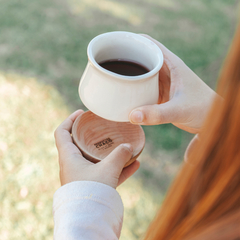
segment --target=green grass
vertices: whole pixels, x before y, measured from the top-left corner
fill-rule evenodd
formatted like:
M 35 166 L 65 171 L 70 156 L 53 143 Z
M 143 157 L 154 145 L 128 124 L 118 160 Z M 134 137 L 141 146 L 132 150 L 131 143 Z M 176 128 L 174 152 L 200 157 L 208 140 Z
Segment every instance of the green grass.
M 154 0 L 148 1 L 116 1 L 100 0 L 69 0 L 68 2 L 60 1 L 36 0 L 26 1 L 11 0 L 13 1 L 2 1 L 0 12 L 0 51 L 1 55 L 0 64 L 2 70 L 19 73 L 29 76 L 38 76 L 40 80 L 57 88 L 64 97 L 65 102 L 70 109 L 84 108 L 76 90 L 81 75 L 87 62 L 86 50 L 88 42 L 95 36 L 106 31 L 122 30 L 145 33 L 149 34 L 160 41 L 178 55 L 212 87 L 214 88 L 219 69 L 231 38 L 235 24 L 234 1 L 226 1 L 222 0 L 216 1 L 165 1 Z M 160 145 L 177 149 L 186 147 L 183 141 L 177 144 L 172 141 L 162 143 L 161 139 L 168 139 L 168 132 L 165 127 L 155 128 L 164 136 L 156 142 L 156 148 Z M 176 135 L 178 139 L 182 139 L 182 133 L 172 126 L 167 128 Z M 150 130 L 151 134 L 156 131 Z
M 72 111 L 78 108 L 84 108 L 79 98 L 77 90 L 80 78 L 87 62 L 86 48 L 89 41 L 98 34 L 109 31 L 122 30 L 148 34 L 160 41 L 180 57 L 209 85 L 214 89 L 219 71 L 233 35 L 237 17 L 237 1 L 220 0 L 216 1 L 199 0 L 191 1 L 163 0 L 125 0 L 121 1 L 111 0 L 70 0 L 66 1 L 46 0 L 10 0 L 2 0 L 0 11 L 0 70 L 5 73 L 0 75 L 0 157 L 1 161 L 0 178 L 3 186 L 0 191 L 0 209 L 1 213 L 0 230 L 1 239 L 52 239 L 52 233 L 53 225 L 51 207 L 52 195 L 59 185 L 58 178 L 57 153 L 54 145 L 53 132 L 59 123 Z M 191 136 L 170 124 L 165 124 L 160 126 L 148 126 L 143 128 L 146 134 L 146 147 L 140 158 L 141 162 L 141 168 L 135 176 L 120 188 L 125 206 L 125 220 L 122 239 L 139 239 L 158 208 L 172 179 L 175 175 L 182 160 L 184 150 Z
M 22 239 L 28 239 L 45 240 L 52 239 L 53 231 L 52 206 L 52 198 L 54 193 L 60 186 L 58 174 L 59 172 L 57 153 L 54 142 L 53 131 L 68 114 L 67 108 L 59 94 L 54 88 L 37 82 L 36 79 L 31 79 L 16 75 L 6 75 L 0 73 L 0 107 L 2 115 L 0 119 L 0 179 L 1 183 L 0 194 L 0 212 L 1 216 L 0 227 L 0 232 L 1 240 L 9 239 L 13 240 Z M 133 239 L 143 234 L 149 223 L 156 211 L 162 199 L 161 191 L 154 195 L 145 189 L 141 181 L 135 179 L 131 179 L 119 188 L 120 193 L 123 199 L 125 207 L 125 220 L 122 234 L 124 238 Z
M 0 107 L 1 111 L 0 126 L 0 177 L 1 181 L 0 196 L 0 212 L 1 216 L 0 227 L 0 233 L 1 239 L 52 239 L 53 224 L 52 215 L 52 197 L 55 190 L 59 187 L 58 174 L 57 152 L 54 143 L 53 132 L 55 128 L 67 114 L 67 109 L 64 105 L 57 91 L 51 87 L 40 84 L 34 79 L 26 79 L 19 76 L 0 74 Z

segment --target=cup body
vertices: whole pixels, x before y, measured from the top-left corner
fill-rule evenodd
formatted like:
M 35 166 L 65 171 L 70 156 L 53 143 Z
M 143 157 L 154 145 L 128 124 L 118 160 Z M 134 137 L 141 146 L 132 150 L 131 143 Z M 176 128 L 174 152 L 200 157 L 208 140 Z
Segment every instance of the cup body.
M 123 122 L 129 121 L 128 117 L 130 112 L 135 108 L 145 105 L 154 104 L 158 103 L 159 92 L 158 79 L 159 71 L 163 63 L 163 56 L 161 51 L 157 45 L 148 39 L 140 35 L 127 32 L 109 32 L 96 37 L 89 43 L 87 52 L 88 54 L 88 63 L 80 81 L 79 90 L 80 97 L 83 103 L 90 111 L 103 118 L 114 121 Z M 150 71 L 146 74 L 135 76 L 126 76 L 114 73 L 101 67 L 101 66 L 97 63 L 113 59 L 120 59 L 134 61 L 146 66 Z

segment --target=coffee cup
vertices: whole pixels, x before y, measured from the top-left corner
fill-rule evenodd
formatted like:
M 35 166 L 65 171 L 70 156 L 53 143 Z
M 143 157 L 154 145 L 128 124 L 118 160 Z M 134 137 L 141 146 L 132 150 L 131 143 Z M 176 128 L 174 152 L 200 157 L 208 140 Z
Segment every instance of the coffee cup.
M 138 34 L 120 31 L 110 32 L 99 35 L 92 39 L 87 48 L 88 62 L 79 84 L 79 95 L 83 103 L 90 111 L 99 116 L 108 120 L 120 122 L 129 122 L 129 115 L 132 110 L 140 106 L 156 104 L 158 102 L 159 94 L 159 88 L 158 83 L 159 71 L 163 64 L 163 54 L 157 45 L 150 40 Z M 150 71 L 143 74 L 134 76 L 123 75 L 106 69 L 100 65 L 100 63 L 115 60 L 121 60 L 133 62 L 143 66 Z

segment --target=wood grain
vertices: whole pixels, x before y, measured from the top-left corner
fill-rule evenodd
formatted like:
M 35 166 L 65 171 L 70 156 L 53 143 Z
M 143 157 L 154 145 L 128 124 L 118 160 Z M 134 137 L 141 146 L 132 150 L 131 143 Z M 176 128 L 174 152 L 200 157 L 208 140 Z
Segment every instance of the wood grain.
M 73 140 L 75 144 L 80 150 L 85 158 L 95 163 L 99 162 L 107 156 L 114 149 L 118 146 L 123 143 L 130 143 L 133 148 L 133 153 L 132 157 L 125 167 L 129 165 L 134 161 L 135 161 L 142 151 L 144 147 L 145 143 L 145 135 L 143 130 L 141 126 L 132 124 L 127 122 L 116 122 L 107 120 L 100 117 L 96 115 L 90 111 L 87 111 L 79 116 L 75 121 L 72 128 L 72 134 Z

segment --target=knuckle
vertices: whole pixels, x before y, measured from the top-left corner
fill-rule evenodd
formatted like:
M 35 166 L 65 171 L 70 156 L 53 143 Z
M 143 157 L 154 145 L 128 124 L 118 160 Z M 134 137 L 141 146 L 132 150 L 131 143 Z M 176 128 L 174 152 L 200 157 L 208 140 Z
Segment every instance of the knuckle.
M 153 110 L 151 118 L 152 117 L 154 119 L 156 119 L 157 123 L 163 123 L 164 121 L 164 116 L 161 110 L 157 104 Z
M 145 112 L 144 117 L 144 121 L 145 123 L 154 124 L 159 124 L 163 122 L 164 118 L 163 114 L 162 113 L 161 109 L 159 109 L 159 105 L 157 104 L 153 105 L 149 110 Z
M 131 150 L 126 146 L 123 144 L 121 144 L 120 148 L 119 152 L 120 150 L 121 155 L 128 155 L 132 154 Z
M 169 70 L 171 73 L 172 74 L 176 74 L 178 71 L 178 64 L 174 65 L 170 64 L 172 65 L 169 65 Z
M 163 114 L 159 109 L 156 114 L 156 119 L 157 119 L 159 123 L 164 123 L 164 115 Z
M 172 53 L 171 52 L 172 56 L 171 54 L 172 57 L 168 59 L 169 58 L 165 58 L 165 60 L 164 60 L 169 70 L 172 74 L 174 73 L 178 73 L 182 66 L 183 67 L 185 64 L 181 58 L 180 58 L 176 55 Z

